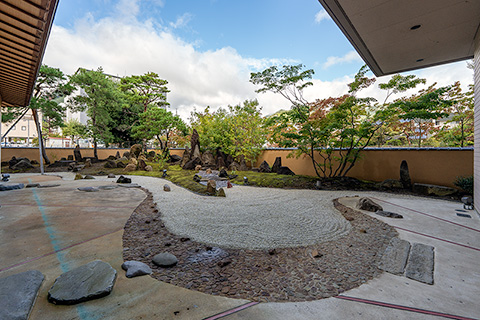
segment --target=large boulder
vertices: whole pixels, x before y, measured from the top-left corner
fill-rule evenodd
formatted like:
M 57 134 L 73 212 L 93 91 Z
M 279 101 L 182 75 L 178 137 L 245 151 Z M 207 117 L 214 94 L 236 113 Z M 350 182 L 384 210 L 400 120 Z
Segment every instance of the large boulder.
M 13 169 L 11 168 L 21 160 L 18 160 L 14 155 L 11 159 L 11 160 L 8 161 L 9 165 L 9 168 L 11 169 Z
M 133 157 L 137 158 L 139 156 L 143 149 L 143 146 L 140 144 L 134 144 L 130 149 L 130 156 Z
M 372 200 L 368 198 L 364 197 L 362 198 L 360 198 L 356 206 L 356 208 L 363 210 L 372 212 L 383 211 L 383 209 L 380 205 L 376 203 Z
M 425 184 L 415 183 L 413 186 L 413 191 L 417 193 L 425 195 L 444 196 L 449 196 L 454 195 L 458 193 L 458 190 L 453 188 L 448 187 L 429 184 Z
M 260 165 L 258 169 L 259 172 L 265 173 L 269 173 L 271 172 L 271 168 L 270 167 L 266 161 L 263 161 Z
M 117 168 L 117 164 L 116 161 L 112 160 L 107 160 L 104 166 L 106 168 Z
M 129 172 L 134 171 L 136 170 L 136 166 L 133 164 L 128 164 L 124 169 L 124 171 Z
M 184 168 L 185 164 L 189 162 L 191 160 L 190 155 L 190 149 L 187 147 L 186 147 L 183 154 L 182 160 L 180 164 L 181 167 Z
M 113 289 L 117 274 L 116 270 L 107 263 L 99 260 L 96 260 L 67 272 L 59 276 L 48 293 L 48 299 L 51 303 L 58 304 L 70 305 L 103 297 L 109 294 Z
M 190 145 L 191 149 L 190 158 L 200 157 L 199 152 L 200 154 L 200 140 L 199 135 L 196 129 L 193 129 L 193 130 L 190 141 Z M 198 154 L 195 154 L 196 150 L 196 147 L 198 147 Z
M 201 160 L 201 154 L 200 149 L 198 145 L 196 145 L 192 150 L 191 158 L 200 158 Z
M 239 169 L 239 171 L 247 171 L 248 169 L 248 168 L 246 164 L 245 157 L 244 155 L 240 155 L 238 158 L 239 166 L 240 164 Z
M 77 145 L 74 150 L 74 157 L 76 162 L 81 162 L 82 160 L 82 156 L 81 154 L 79 145 Z
M 201 165 L 202 163 L 200 158 L 196 157 L 197 158 L 194 158 L 188 162 L 183 166 L 183 169 L 188 170 L 194 170 L 197 165 Z
M 278 173 L 279 170 L 282 165 L 281 158 L 282 157 L 276 157 L 275 161 L 271 169 L 272 172 L 277 173 Z
M 230 171 L 234 171 L 239 170 L 240 165 L 236 162 L 232 162 L 229 166 L 228 168 Z
M 138 161 L 138 166 L 139 170 L 145 170 L 145 169 L 147 165 L 145 161 L 146 160 L 140 159 Z
M 181 157 L 177 155 L 170 155 L 168 161 L 166 162 L 173 163 L 177 163 L 181 161 L 182 161 L 182 157 Z
M 29 159 L 23 158 L 21 160 L 14 165 L 13 165 L 11 169 L 14 170 L 25 170 L 30 169 L 35 167 L 30 163 Z
M 203 153 L 202 158 L 203 166 L 211 168 L 215 168 L 216 166 L 216 162 L 214 157 L 210 150 L 208 150 Z
M 408 189 L 409 189 L 412 187 L 411 178 L 410 178 L 408 165 L 406 160 L 404 160 L 401 162 L 400 169 L 400 180 L 403 186 L 403 188 Z
M 277 174 L 288 175 L 295 175 L 295 174 L 289 167 L 285 166 L 282 166 L 278 169 Z

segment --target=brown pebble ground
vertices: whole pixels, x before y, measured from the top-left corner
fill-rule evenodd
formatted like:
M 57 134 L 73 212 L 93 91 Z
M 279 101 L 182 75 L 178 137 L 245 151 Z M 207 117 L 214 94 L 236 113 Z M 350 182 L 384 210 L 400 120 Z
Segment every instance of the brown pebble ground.
M 174 285 L 209 294 L 265 302 L 310 301 L 334 296 L 358 286 L 378 276 L 382 271 L 377 268 L 380 258 L 391 238 L 398 235 L 394 228 L 376 219 L 355 210 L 345 207 L 334 199 L 334 205 L 351 224 L 352 228 L 350 233 L 336 240 L 309 246 L 268 250 L 256 250 L 230 249 L 213 247 L 171 234 L 165 226 L 149 192 L 144 190 L 149 195 L 135 210 L 125 225 L 123 239 L 123 257 L 125 261 L 132 260 L 144 262 L 152 268 L 154 278 Z M 176 266 L 169 268 L 160 268 L 152 263 L 153 256 L 162 252 L 168 252 L 173 254 L 180 260 Z

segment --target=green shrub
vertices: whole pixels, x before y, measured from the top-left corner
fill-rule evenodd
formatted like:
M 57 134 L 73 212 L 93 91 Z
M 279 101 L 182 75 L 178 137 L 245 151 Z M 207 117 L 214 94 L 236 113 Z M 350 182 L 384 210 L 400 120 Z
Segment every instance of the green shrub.
M 473 194 L 474 182 L 473 176 L 470 176 L 466 177 L 460 176 L 459 178 L 458 176 L 454 182 L 454 185 L 458 187 L 465 192 L 469 194 Z

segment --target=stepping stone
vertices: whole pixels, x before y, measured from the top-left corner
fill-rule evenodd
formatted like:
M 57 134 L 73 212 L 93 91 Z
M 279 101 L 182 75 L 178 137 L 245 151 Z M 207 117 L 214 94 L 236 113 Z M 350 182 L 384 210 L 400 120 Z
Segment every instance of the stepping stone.
M 403 217 L 402 215 L 392 212 L 380 210 L 375 212 L 376 214 L 381 216 L 391 218 L 402 219 Z
M 131 183 L 129 184 L 119 184 L 118 186 L 125 188 L 140 188 L 141 186 L 135 183 Z
M 57 187 L 61 185 L 59 184 L 47 184 L 45 185 L 40 185 L 36 188 L 46 188 Z
M 403 275 L 409 254 L 410 248 L 410 242 L 396 238 L 392 238 L 382 257 L 378 267 L 383 270 L 390 273 L 397 275 Z
M 43 275 L 40 271 L 32 270 L 2 278 L 0 280 L 0 319 L 4 319 L 27 320 L 37 296 L 38 291 L 44 279 Z
M 94 187 L 81 187 L 77 188 L 79 191 L 90 192 L 95 192 L 99 191 L 99 189 Z
M 30 183 L 26 185 L 25 188 L 35 188 L 40 186 L 40 184 L 38 183 Z
M 428 284 L 433 284 L 434 258 L 434 247 L 418 243 L 414 243 L 411 249 L 405 273 L 406 277 L 414 280 Z
M 119 186 L 115 185 L 106 185 L 102 186 L 99 186 L 98 189 L 105 190 L 110 190 L 115 189 Z
M 178 262 L 178 260 L 176 256 L 172 254 L 168 253 L 161 253 L 154 256 L 152 261 L 158 266 L 163 267 L 171 267 L 177 264 Z
M 109 174 L 108 174 L 107 178 L 116 178 L 115 174 L 111 173 Z
M 152 271 L 150 267 L 144 263 L 136 261 L 127 261 L 122 264 L 122 269 L 126 270 L 126 277 L 130 278 L 138 276 L 147 275 L 152 273 Z
M 48 293 L 48 299 L 51 303 L 69 305 L 103 297 L 108 295 L 112 291 L 116 277 L 116 270 L 112 268 L 109 264 L 99 260 L 97 260 L 62 274 L 56 279 L 54 284 Z
M 460 217 L 471 218 L 471 215 L 462 213 L 456 213 L 456 215 Z
M 11 190 L 22 189 L 24 188 L 24 184 L 23 183 L 20 183 L 16 184 L 10 184 L 6 185 L 4 184 L 0 184 L 0 191 L 7 191 Z
M 84 175 L 86 176 L 82 179 L 94 179 L 96 178 L 91 175 Z

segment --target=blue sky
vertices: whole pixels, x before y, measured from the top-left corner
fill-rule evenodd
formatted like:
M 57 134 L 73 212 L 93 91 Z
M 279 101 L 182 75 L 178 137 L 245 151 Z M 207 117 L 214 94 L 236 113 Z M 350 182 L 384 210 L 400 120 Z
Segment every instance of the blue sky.
M 325 12 L 317 0 L 246 0 L 240 1 L 216 0 L 60 0 L 44 61 L 51 66 L 59 67 L 68 74 L 74 72 L 78 67 L 95 68 L 102 66 L 105 72 L 121 76 L 152 71 L 169 81 L 171 92 L 168 98 L 173 108 L 186 118 L 194 108 L 201 109 L 209 105 L 213 108 L 239 103 L 244 100 L 258 98 L 266 114 L 290 107 L 282 98 L 268 94 L 259 96 L 248 81 L 250 72 L 259 71 L 273 64 L 303 64 L 315 70 L 315 86 L 305 95 L 311 99 L 338 95 L 345 92 L 347 84 L 363 63 L 346 38 Z M 435 77 L 445 82 L 470 78 L 464 62 L 416 73 L 427 78 L 430 83 L 437 81 Z M 372 88 L 370 95 L 381 97 L 381 91 Z

